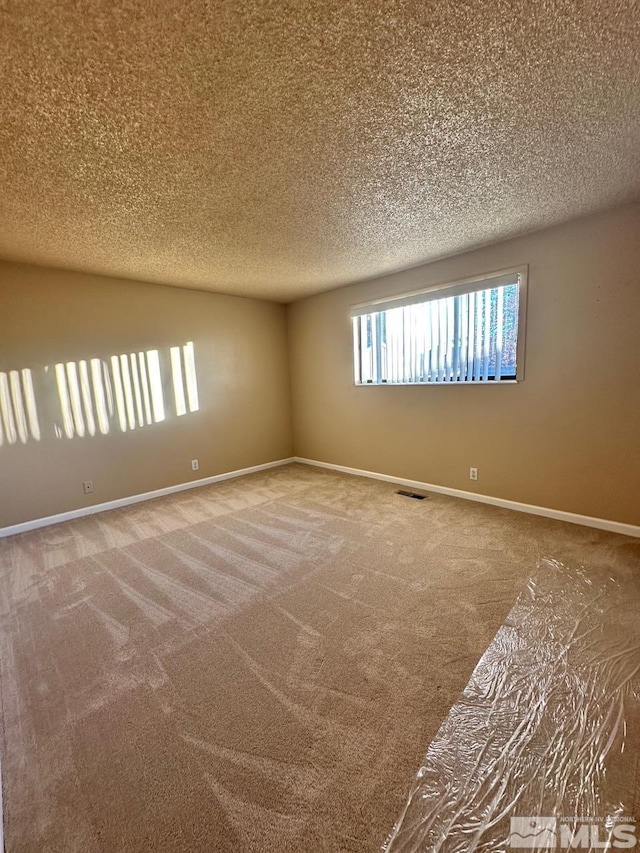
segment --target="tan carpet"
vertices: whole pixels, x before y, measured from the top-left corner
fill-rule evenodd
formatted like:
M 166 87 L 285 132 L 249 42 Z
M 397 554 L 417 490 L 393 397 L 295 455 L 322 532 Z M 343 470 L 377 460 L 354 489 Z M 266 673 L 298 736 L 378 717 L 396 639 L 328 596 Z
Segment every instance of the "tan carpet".
M 421 502 L 397 496 L 392 485 L 294 465 L 0 541 L 1 659 L 3 739 L 2 764 L 6 849 L 12 851 L 352 851 L 379 850 L 399 814 L 426 749 L 542 554 L 573 564 L 640 567 L 640 543 L 619 536 L 435 495 Z

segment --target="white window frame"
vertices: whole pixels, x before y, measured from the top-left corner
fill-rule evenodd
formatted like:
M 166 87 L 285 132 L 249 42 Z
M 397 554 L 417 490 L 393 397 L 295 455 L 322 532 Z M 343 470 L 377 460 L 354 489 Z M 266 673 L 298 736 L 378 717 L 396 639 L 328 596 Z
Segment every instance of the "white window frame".
M 353 384 L 357 387 L 455 386 L 464 385 L 502 385 L 515 384 L 524 380 L 525 370 L 526 324 L 528 280 L 528 264 L 495 271 L 453 281 L 449 281 L 418 290 L 356 304 L 350 306 L 351 330 L 353 341 Z M 518 290 L 518 321 L 516 355 L 516 378 L 498 378 L 487 381 L 479 380 L 387 382 L 364 382 L 359 381 L 360 367 L 360 355 L 358 341 L 354 330 L 356 318 L 367 314 L 379 312 L 393 308 L 446 298 L 498 287 L 513 283 L 513 278 L 517 278 Z

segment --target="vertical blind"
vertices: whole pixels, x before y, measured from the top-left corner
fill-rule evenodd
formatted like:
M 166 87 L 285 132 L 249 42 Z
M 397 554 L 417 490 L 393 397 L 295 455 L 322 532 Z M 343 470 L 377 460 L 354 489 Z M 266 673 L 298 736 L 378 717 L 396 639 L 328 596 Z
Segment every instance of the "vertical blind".
M 514 380 L 518 377 L 518 341 L 522 279 L 521 271 L 399 297 L 352 309 L 355 378 L 356 384 L 397 384 L 475 382 Z

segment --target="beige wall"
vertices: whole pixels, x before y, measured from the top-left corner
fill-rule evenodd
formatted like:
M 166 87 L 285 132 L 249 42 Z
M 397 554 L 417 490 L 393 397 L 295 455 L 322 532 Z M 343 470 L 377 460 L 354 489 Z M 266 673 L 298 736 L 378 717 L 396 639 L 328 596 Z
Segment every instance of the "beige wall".
M 6 434 L 0 449 L 0 527 L 290 456 L 292 449 L 285 307 L 277 304 L 13 264 L 0 263 L 0 372 L 28 368 L 33 371 L 42 439 L 9 445 Z M 113 421 L 108 435 L 57 438 L 54 429 L 61 421 L 53 364 L 158 348 L 164 366 L 166 421 L 124 432 Z M 194 342 L 200 409 L 177 418 L 174 412 L 168 347 Z M 80 483 L 91 478 L 96 486 L 94 496 L 84 497 Z M 192 474 L 190 460 L 198 457 L 201 470 Z
M 420 267 L 300 301 L 289 306 L 289 334 L 296 452 L 299 456 L 632 524 L 640 524 L 640 206 L 634 205 Z M 528 324 L 525 381 L 516 385 L 413 387 L 353 387 L 350 304 L 521 264 L 529 264 Z M 471 465 L 479 468 L 478 483 L 468 480 Z
M 292 376 L 294 449 L 299 456 L 634 524 L 640 522 L 640 206 L 634 205 L 421 267 L 296 302 L 288 308 L 289 366 L 285 310 L 282 305 L 0 262 L 0 372 L 30 368 L 33 372 L 42 440 L 0 445 L 0 527 L 292 455 L 289 367 Z M 528 262 L 529 280 L 526 379 L 519 385 L 438 387 L 353 387 L 349 305 L 369 299 Z M 113 418 L 108 436 L 55 437 L 62 420 L 52 371 L 55 363 L 109 356 L 158 348 L 163 366 L 166 421 L 122 432 Z M 200 410 L 178 418 L 174 413 L 168 350 L 194 341 Z M 95 495 L 84 497 L 80 484 L 89 478 L 95 482 Z M 467 478 L 472 464 L 480 469 L 477 485 Z M 190 459 L 200 459 L 200 472 L 191 473 Z

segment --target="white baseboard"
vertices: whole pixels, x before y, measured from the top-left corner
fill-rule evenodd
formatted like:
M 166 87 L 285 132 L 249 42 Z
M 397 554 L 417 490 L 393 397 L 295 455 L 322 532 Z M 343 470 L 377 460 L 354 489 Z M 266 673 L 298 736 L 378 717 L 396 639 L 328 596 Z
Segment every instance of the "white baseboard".
M 81 517 L 106 511 L 191 489 L 212 484 L 291 463 L 296 460 L 292 457 L 257 465 L 159 489 L 149 492 L 126 497 L 69 511 L 54 515 L 0 528 L 0 538 L 1 538 L 60 523 Z
M 541 516 L 640 538 L 640 526 L 563 511 L 437 485 L 300 457 L 291 457 L 163 488 L 149 492 L 135 495 L 5 527 L 0 529 L 1 538 L 47 526 L 153 499 L 190 489 L 212 484 L 295 462 L 405 486 L 497 506 L 512 510 Z
M 504 508 L 613 532 L 634 537 L 640 537 L 640 526 L 604 519 L 528 504 L 491 496 L 388 475 L 295 456 L 294 461 L 300 463 L 341 472 L 357 476 L 380 480 L 418 489 L 497 506 Z

